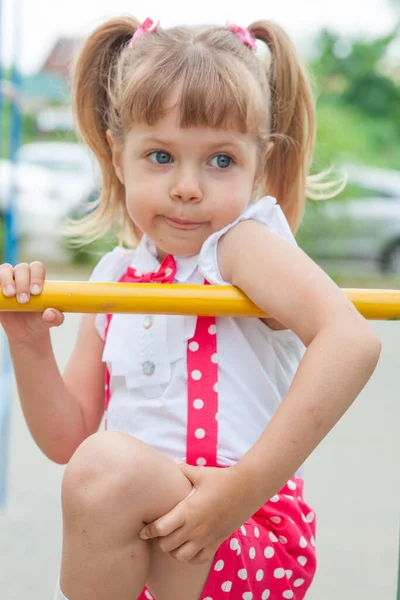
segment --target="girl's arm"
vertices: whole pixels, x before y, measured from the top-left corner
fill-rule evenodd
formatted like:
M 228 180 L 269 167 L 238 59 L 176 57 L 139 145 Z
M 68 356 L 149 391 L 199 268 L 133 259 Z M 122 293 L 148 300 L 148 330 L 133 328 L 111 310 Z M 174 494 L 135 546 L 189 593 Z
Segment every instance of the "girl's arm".
M 102 362 L 103 343 L 96 332 L 94 324 L 94 315 L 85 315 L 82 319 L 75 347 L 68 363 L 63 377 L 58 368 L 53 351 L 49 332 L 42 336 L 18 342 L 9 341 L 19 395 L 24 415 L 31 433 L 37 444 L 48 457 L 56 462 L 63 464 L 67 463 L 76 449 L 84 439 L 96 431 L 100 423 L 103 412 L 104 394 L 104 366 Z
M 253 501 L 255 510 L 280 490 L 348 409 L 373 373 L 380 354 L 381 343 L 366 320 L 362 317 L 342 292 L 322 270 L 302 251 L 254 220 L 241 222 L 222 238 L 218 250 L 218 262 L 223 278 L 239 288 L 257 305 L 296 334 L 307 348 L 291 385 L 281 405 L 256 443 L 236 465 L 246 483 Z

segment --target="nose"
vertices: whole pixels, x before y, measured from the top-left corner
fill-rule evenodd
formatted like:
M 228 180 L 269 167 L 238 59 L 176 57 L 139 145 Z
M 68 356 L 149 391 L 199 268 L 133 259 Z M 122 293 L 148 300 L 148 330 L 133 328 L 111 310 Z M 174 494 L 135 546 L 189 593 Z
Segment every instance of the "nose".
M 197 202 L 201 201 L 203 196 L 199 176 L 193 169 L 177 169 L 174 175 L 175 175 L 170 191 L 170 199 L 183 202 Z

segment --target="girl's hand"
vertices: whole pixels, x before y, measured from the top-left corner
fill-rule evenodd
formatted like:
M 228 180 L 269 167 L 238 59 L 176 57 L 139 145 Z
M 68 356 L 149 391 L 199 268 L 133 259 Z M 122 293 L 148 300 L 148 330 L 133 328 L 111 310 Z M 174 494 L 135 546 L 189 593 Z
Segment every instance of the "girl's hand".
M 25 342 L 34 340 L 48 332 L 51 327 L 62 325 L 64 318 L 63 314 L 56 309 L 48 308 L 43 313 L 15 312 L 0 311 L 0 322 L 4 329 L 9 340 L 15 342 Z M 0 265 L 0 284 L 3 295 L 8 298 L 16 296 L 17 300 L 20 304 L 28 303 L 30 295 L 39 295 L 42 291 L 45 278 L 45 266 L 37 261 L 30 264 L 21 263 L 13 267 L 8 263 Z
M 157 538 L 161 551 L 168 552 L 179 562 L 188 562 L 192 564 L 203 564 L 212 559 L 219 546 L 252 515 L 246 488 L 234 467 L 223 468 L 195 467 L 184 463 L 178 466 L 184 474 L 194 485 L 193 492 L 176 506 L 167 514 L 144 527 L 139 534 L 142 539 Z

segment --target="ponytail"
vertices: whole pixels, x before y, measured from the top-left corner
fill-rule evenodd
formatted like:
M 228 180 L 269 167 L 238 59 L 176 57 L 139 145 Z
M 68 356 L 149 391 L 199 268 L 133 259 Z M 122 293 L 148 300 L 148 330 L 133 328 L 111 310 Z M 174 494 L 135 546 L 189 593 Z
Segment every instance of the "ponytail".
M 117 177 L 112 162 L 112 154 L 106 138 L 107 129 L 111 129 L 115 135 L 116 124 L 111 122 L 110 113 L 110 87 L 117 62 L 122 50 L 126 47 L 139 25 L 138 21 L 132 18 L 120 18 L 111 20 L 97 28 L 84 43 L 77 60 L 73 83 L 73 107 L 77 128 L 87 146 L 92 150 L 100 165 L 102 176 L 102 189 L 94 211 L 87 217 L 82 219 L 79 224 L 72 226 L 69 231 L 90 240 L 96 239 L 117 224 L 130 224 L 131 231 L 126 233 L 138 234 L 126 213 L 124 187 Z M 124 230 L 120 235 L 124 237 Z
M 310 83 L 298 57 L 294 45 L 281 27 L 268 21 L 260 21 L 252 24 L 248 29 L 255 38 L 264 42 L 269 47 L 271 58 L 267 66 L 270 98 L 270 140 L 274 145 L 267 161 L 262 192 L 276 197 L 293 231 L 297 230 L 304 211 L 306 195 L 307 177 L 311 162 L 315 136 L 315 104 Z

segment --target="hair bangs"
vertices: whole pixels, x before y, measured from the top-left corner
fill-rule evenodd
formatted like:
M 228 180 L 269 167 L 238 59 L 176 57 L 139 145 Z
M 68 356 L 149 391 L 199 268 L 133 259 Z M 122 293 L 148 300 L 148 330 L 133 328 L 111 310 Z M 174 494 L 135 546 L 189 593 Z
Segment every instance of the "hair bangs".
M 216 60 L 216 56 L 199 44 L 194 44 L 167 58 L 161 55 L 156 62 L 152 56 L 152 66 L 144 63 L 134 71 L 130 80 L 125 82 L 120 114 L 125 132 L 133 123 L 142 122 L 153 125 L 178 103 L 180 110 L 180 126 L 185 127 L 201 126 L 225 129 L 233 127 L 243 133 L 250 133 L 262 139 L 267 123 L 264 99 L 258 83 L 248 69 L 226 53 L 220 53 Z

